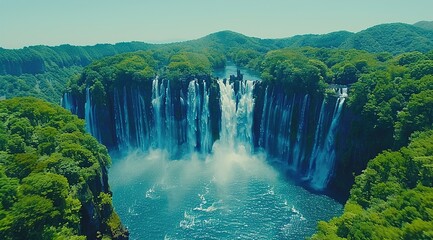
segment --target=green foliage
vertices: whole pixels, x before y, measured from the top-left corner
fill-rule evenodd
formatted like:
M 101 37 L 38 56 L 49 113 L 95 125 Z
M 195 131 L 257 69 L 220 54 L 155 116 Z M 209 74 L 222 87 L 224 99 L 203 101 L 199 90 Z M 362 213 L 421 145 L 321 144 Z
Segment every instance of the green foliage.
M 118 225 L 111 226 L 108 221 L 112 216 L 117 216 L 111 205 L 111 197 L 100 199 L 99 195 L 109 190 L 101 186 L 109 183 L 103 182 L 102 169 L 109 166 L 110 161 L 106 148 L 98 143 L 93 137 L 85 133 L 83 121 L 72 115 L 68 111 L 34 98 L 17 98 L 0 101 L 0 132 L 4 137 L 0 151 L 0 235 L 5 239 L 81 239 L 86 238 L 80 230 L 82 224 L 90 224 L 82 221 L 85 213 L 81 210 L 83 205 L 92 206 L 101 224 L 99 229 L 95 229 L 94 236 L 97 230 L 108 236 L 124 236 L 125 230 L 118 219 Z
M 174 80 L 183 79 L 193 79 L 193 78 L 205 75 L 210 75 L 212 71 L 211 64 L 209 60 L 206 55 L 197 53 L 187 52 L 182 52 L 171 56 L 171 57 L 167 66 L 167 75 L 168 79 Z
M 57 174 L 49 173 L 37 173 L 29 176 L 23 179 L 20 188 L 21 193 L 25 195 L 39 195 L 52 201 L 55 207 L 57 207 L 60 209 L 64 209 L 69 191 L 69 185 L 67 179 L 63 176 Z
M 293 91 L 306 92 L 324 92 L 324 87 L 327 69 L 326 65 L 317 60 L 313 61 L 309 59 L 300 52 L 287 49 L 288 50 L 282 50 L 272 51 L 267 54 L 261 66 L 262 70 L 262 76 L 263 80 L 278 84 L 282 84 L 285 89 L 289 89 Z
M 9 178 L 4 175 L 0 178 L 0 200 L 1 200 L 0 204 L 0 208 L 8 210 L 13 204 L 17 199 L 17 195 L 19 183 L 18 179 L 13 178 Z
M 394 152 L 386 151 L 369 162 L 367 167 L 362 174 L 356 177 L 356 182 L 352 189 L 350 198 L 346 204 L 343 215 L 333 219 L 327 223 L 321 222 L 318 228 L 318 233 L 311 238 L 314 239 L 361 239 L 432 239 L 433 209 L 433 131 L 427 131 L 417 135 L 408 146 Z
M 383 63 L 376 63 L 376 65 L 366 64 L 371 66 L 367 72 L 359 72 L 359 79 L 351 86 L 349 94 L 349 107 L 356 113 L 361 113 L 361 121 L 353 123 L 370 139 L 381 139 L 381 142 L 370 142 L 376 146 L 382 146 L 377 148 L 379 150 L 388 148 L 392 148 L 396 149 L 408 143 L 411 134 L 417 131 L 423 131 L 431 128 L 433 121 L 431 110 L 432 106 L 431 99 L 431 95 L 433 88 L 433 71 L 431 67 L 431 60 L 426 60 L 428 56 L 419 52 L 412 52 L 397 56 Z
M 399 141 L 403 141 L 409 138 L 410 134 L 418 130 L 426 130 L 432 127 L 433 119 L 433 90 L 426 90 L 419 93 L 412 95 L 409 100 L 406 107 L 402 111 L 398 113 L 398 122 L 396 122 L 396 133 Z
M 28 73 L 17 76 L 7 75 L 0 75 L 0 97 L 9 98 L 20 96 L 31 96 L 43 99 L 55 103 L 59 103 L 68 80 L 72 76 L 82 70 L 82 67 L 73 66 L 68 68 L 56 68 L 43 73 L 33 74 L 28 74 Z
M 428 30 L 407 24 L 399 23 L 394 23 L 390 24 L 384 24 L 375 26 L 354 34 L 345 40 L 345 42 L 338 47 L 343 48 L 352 48 L 369 51 L 370 52 L 389 52 L 395 54 L 406 52 L 415 51 L 426 52 L 432 49 L 433 45 L 433 31 Z
M 99 61 L 96 61 L 88 66 L 77 80 L 77 84 L 83 88 L 89 87 L 90 87 L 92 92 L 96 92 L 97 98 L 103 98 L 105 94 L 102 84 L 106 85 L 114 83 L 118 81 L 133 81 L 138 82 L 151 79 L 155 76 L 157 63 L 152 57 L 150 52 L 138 52 L 133 54 L 129 53 L 109 57 Z M 75 83 L 73 81 L 70 85 Z M 82 91 L 85 89 L 78 89 Z
M 279 49 L 287 47 L 295 48 L 304 47 L 351 49 L 365 50 L 380 53 L 376 58 L 383 63 L 391 57 L 386 52 L 397 54 L 412 51 L 423 53 L 431 51 L 433 44 L 432 38 L 433 32 L 425 29 L 424 24 L 417 26 L 405 24 L 382 24 L 357 33 L 353 33 L 342 31 L 321 35 L 315 35 L 311 34 L 282 39 L 260 39 L 229 31 L 217 32 L 196 40 L 167 44 L 149 44 L 137 42 L 119 43 L 114 45 L 104 44 L 83 47 L 67 45 L 63 45 L 55 47 L 39 46 L 34 46 L 16 50 L 0 49 L 0 97 L 11 98 L 15 96 L 32 96 L 44 99 L 54 103 L 58 103 L 70 78 L 76 78 L 67 87 L 74 90 L 79 86 L 91 87 L 99 80 L 104 86 L 107 93 L 107 82 L 117 79 L 140 82 L 153 77 L 171 63 L 171 69 L 175 71 L 168 72 L 170 78 L 177 77 L 179 73 L 183 79 L 190 74 L 195 75 L 199 69 L 206 71 L 199 74 L 208 73 L 208 60 L 212 69 L 224 67 L 227 58 L 239 65 L 259 70 L 265 54 L 271 50 Z M 345 84 L 355 82 L 363 68 L 363 63 L 346 62 L 346 55 L 333 70 L 335 79 L 334 83 Z M 76 76 L 86 66 L 100 59 L 124 53 L 130 53 L 142 50 L 141 54 L 102 61 L 99 70 L 97 65 L 91 68 L 99 74 L 88 72 L 85 78 L 90 81 L 85 83 L 77 83 Z M 198 64 L 194 59 L 171 62 L 172 57 L 183 53 L 203 55 L 208 59 Z M 403 57 L 400 62 L 402 66 L 414 61 L 415 55 Z M 104 94 L 100 85 L 95 90 L 99 102 Z M 328 65 L 323 57 L 320 61 L 325 62 L 329 68 L 335 64 Z M 423 57 L 423 60 L 433 59 Z M 144 51 L 150 56 L 145 56 Z M 431 66 L 425 65 L 430 70 Z
M 412 65 L 412 67 L 410 70 L 410 74 L 412 78 L 417 79 L 421 79 L 423 76 L 428 75 L 433 75 L 433 60 L 421 60 L 423 61 L 419 61 Z
M 25 195 L 16 202 L 11 209 L 12 224 L 9 229 L 2 231 L 2 235 L 7 239 L 40 239 L 45 226 L 54 225 L 57 221 L 60 213 L 53 205 L 52 201 L 43 197 L 35 195 Z
M 23 153 L 25 150 L 25 145 L 24 140 L 20 135 L 14 134 L 12 135 L 10 135 L 6 145 L 6 150 L 7 148 L 8 152 L 13 154 L 16 153 Z

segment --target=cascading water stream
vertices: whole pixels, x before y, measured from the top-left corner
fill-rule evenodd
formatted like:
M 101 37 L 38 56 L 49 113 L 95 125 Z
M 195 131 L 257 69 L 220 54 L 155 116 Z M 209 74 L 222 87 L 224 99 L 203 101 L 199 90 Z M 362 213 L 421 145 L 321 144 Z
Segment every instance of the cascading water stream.
M 99 141 L 101 141 L 101 137 L 100 132 L 97 126 L 97 117 L 96 117 L 94 104 L 92 104 L 92 99 L 89 88 L 87 88 L 86 91 L 85 113 L 86 129 L 86 131 L 90 133 Z
M 163 100 L 163 91 L 160 90 L 160 84 L 158 78 L 155 78 L 152 83 L 152 99 L 151 103 L 153 108 L 154 126 L 153 131 L 154 129 L 156 140 L 155 148 L 162 148 L 164 139 L 163 138 L 163 129 L 161 111 L 161 103 Z
M 230 146 L 234 146 L 241 144 L 247 148 L 251 148 L 252 140 L 252 126 L 253 122 L 252 120 L 254 104 L 253 93 L 254 81 L 238 81 L 239 89 L 237 93 L 235 93 L 234 83 L 231 84 L 218 79 L 221 95 L 221 104 L 222 114 L 221 125 L 223 128 L 221 131 L 221 142 Z
M 314 140 L 313 147 L 310 158 L 309 165 L 308 174 L 306 178 L 307 179 L 309 179 L 313 176 L 311 175 L 315 172 L 313 170 L 315 166 L 315 161 L 317 158 L 319 154 L 320 148 L 322 142 L 323 136 L 325 116 L 326 112 L 325 111 L 326 101 L 327 100 L 323 99 L 320 111 L 318 123 L 316 129 Z
M 294 146 L 292 158 L 292 168 L 296 171 L 299 167 L 303 160 L 304 154 L 303 155 L 304 141 L 305 132 L 306 120 L 306 115 L 307 111 L 306 110 L 308 106 L 309 102 L 309 94 L 305 94 L 302 103 L 302 107 L 300 112 L 300 116 L 298 126 L 298 130 L 295 143 Z
M 339 98 L 337 99 L 330 127 L 319 152 L 316 154 L 315 158 L 310 160 L 313 164 L 309 171 L 310 181 L 310 186 L 316 190 L 320 190 L 325 189 L 327 185 L 334 168 L 336 156 L 335 147 L 335 138 L 337 131 L 338 125 L 343 107 L 345 101 L 345 97 L 348 95 L 341 94 Z
M 253 95 L 254 81 L 250 81 L 246 80 L 248 81 L 243 81 L 239 82 L 240 86 L 238 94 L 240 98 L 237 109 L 236 120 L 238 126 L 237 131 L 237 137 L 238 141 L 242 141 L 250 146 L 252 145 L 252 134 L 253 118 L 254 100 Z
M 210 120 L 209 99 L 209 93 L 208 95 L 206 88 L 207 90 L 206 82 L 203 82 L 203 95 L 199 97 L 202 99 L 201 106 L 201 114 L 198 115 L 201 117 L 197 118 L 200 120 L 199 125 L 200 143 L 201 153 L 207 153 L 211 151 L 213 142 L 211 131 Z
M 195 80 L 190 82 L 188 86 L 187 107 L 187 119 L 188 127 L 187 131 L 188 137 L 187 139 L 189 147 L 189 152 L 193 152 L 195 151 L 203 153 L 208 153 L 211 149 L 212 140 L 210 132 L 209 119 L 210 118 L 209 111 L 209 97 L 206 90 L 206 84 L 207 83 L 203 82 L 203 95 L 200 90 L 200 86 L 198 80 Z
M 230 146 L 233 146 L 235 142 L 235 137 L 237 129 L 236 114 L 236 105 L 234 89 L 233 85 L 229 84 L 227 81 L 225 84 L 223 80 L 218 80 L 218 84 L 220 89 L 221 101 L 221 126 L 220 141 Z

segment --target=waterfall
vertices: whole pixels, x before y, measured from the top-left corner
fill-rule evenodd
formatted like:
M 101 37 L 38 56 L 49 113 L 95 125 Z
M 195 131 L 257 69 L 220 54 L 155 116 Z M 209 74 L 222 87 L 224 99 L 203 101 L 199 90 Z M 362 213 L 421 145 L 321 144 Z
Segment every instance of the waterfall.
M 326 101 L 327 100 L 323 99 L 320 110 L 319 118 L 318 123 L 316 129 L 314 140 L 313 147 L 310 158 L 309 163 L 308 175 L 305 179 L 310 179 L 312 174 L 314 173 L 313 169 L 315 166 L 315 160 L 317 159 L 320 149 L 321 151 L 320 147 L 322 142 L 323 136 L 325 116 L 326 112 L 325 111 Z
M 70 111 L 71 113 L 76 114 L 77 114 L 78 110 L 78 106 L 74 103 L 74 99 L 72 93 L 68 92 L 66 92 L 63 94 L 63 98 L 61 100 L 61 106 L 66 109 Z
M 101 141 L 101 135 L 97 125 L 96 113 L 95 112 L 96 110 L 91 100 L 92 99 L 89 88 L 86 88 L 86 94 L 85 111 L 86 131 L 93 135 L 98 141 Z
M 253 81 L 238 81 L 239 89 L 236 94 L 235 91 L 234 83 L 225 82 L 221 80 L 218 80 L 221 96 L 221 108 L 222 112 L 221 119 L 221 124 L 222 128 L 220 137 L 222 142 L 228 146 L 235 146 L 241 143 L 244 147 L 251 148 L 252 142 L 253 107 L 254 107 L 253 91 L 254 83 Z
M 305 139 L 306 121 L 306 116 L 307 112 L 306 110 L 308 106 L 309 100 L 309 95 L 305 94 L 302 102 L 302 106 L 299 117 L 298 130 L 296 137 L 296 141 L 294 146 L 292 158 L 292 167 L 294 170 L 298 170 L 300 164 L 302 163 L 304 155 L 303 153 L 304 145 L 305 145 L 303 140 Z
M 203 95 L 199 98 L 202 99 L 201 106 L 201 114 L 199 114 L 200 118 L 199 129 L 198 133 L 199 131 L 200 137 L 199 135 L 201 153 L 206 153 L 210 152 L 212 147 L 213 141 L 211 131 L 210 120 L 209 99 L 209 94 L 206 87 L 206 82 L 203 82 Z
M 286 101 L 288 101 L 287 96 L 284 96 L 284 101 L 285 99 L 283 106 L 287 106 L 289 107 L 283 109 L 282 120 L 281 120 L 278 132 L 278 141 L 282 144 L 277 144 L 278 148 L 278 153 L 279 151 L 282 155 L 282 159 L 288 159 L 290 153 L 291 145 L 290 137 L 291 137 L 292 118 L 293 114 L 294 106 L 296 96 L 294 93 L 292 100 L 290 104 Z
M 152 83 L 152 99 L 151 103 L 153 108 L 154 126 L 153 130 L 154 130 L 155 135 L 156 139 L 156 143 L 154 143 L 154 147 L 159 148 L 163 146 L 164 139 L 163 138 L 163 129 L 161 111 L 161 103 L 163 100 L 163 91 L 160 90 L 160 86 L 159 83 L 158 78 L 155 78 Z
M 114 114 L 115 126 L 116 132 L 115 130 L 116 137 L 119 147 L 123 147 L 127 145 L 128 141 L 128 139 L 126 133 L 125 125 L 124 120 L 123 118 L 124 114 L 120 99 L 118 90 L 116 89 L 113 94 L 114 94 L 114 106 L 113 104 L 114 110 Z
M 237 137 L 236 135 L 237 140 L 242 142 L 248 144 L 248 146 L 252 145 L 252 136 L 253 114 L 254 102 L 253 95 L 254 81 L 240 81 L 239 84 L 240 84 L 239 91 L 237 94 L 239 96 L 239 100 L 237 108 L 236 116 L 237 130 Z
M 347 95 L 341 94 L 339 98 L 337 98 L 332 119 L 331 125 L 325 137 L 325 141 L 316 155 L 310 162 L 313 167 L 309 169 L 309 175 L 311 178 L 310 182 L 310 186 L 317 190 L 323 190 L 327 185 L 330 177 L 334 168 L 336 156 L 335 147 L 335 138 L 343 106 Z
M 153 148 L 165 150 L 171 158 L 176 159 L 191 153 L 207 154 L 212 151 L 214 142 L 219 139 L 219 144 L 231 147 L 242 147 L 249 151 L 253 151 L 253 139 L 257 139 L 258 147 L 262 149 L 272 158 L 288 166 L 299 177 L 316 190 L 324 190 L 333 174 L 337 157 L 335 142 L 338 132 L 338 127 L 347 94 L 347 88 L 335 88 L 335 95 L 324 98 L 307 94 L 293 93 L 289 94 L 271 84 L 259 92 L 262 105 L 256 108 L 254 94 L 255 81 L 244 80 L 215 80 L 205 81 L 197 79 L 186 82 L 173 82 L 156 78 L 140 86 L 128 85 L 113 87 L 109 102 L 110 109 L 106 109 L 112 119 L 104 119 L 92 99 L 92 90 L 86 87 L 84 99 L 82 103 L 71 93 L 65 93 L 62 100 L 62 106 L 77 114 L 81 111 L 86 123 L 86 130 L 103 143 L 102 133 L 114 143 L 115 147 L 122 151 L 137 149 L 145 151 Z M 211 114 L 221 118 L 212 119 Z M 215 95 L 210 94 L 216 91 L 220 93 Z M 262 112 L 255 114 L 258 108 Z M 221 126 L 219 130 L 216 126 Z
M 131 94 L 133 110 L 134 114 L 135 130 L 135 140 L 138 147 L 142 149 L 147 149 L 149 146 L 150 139 L 149 130 L 149 124 L 148 117 L 146 113 L 146 106 L 143 95 L 136 89 L 133 89 Z
M 325 189 L 332 175 L 335 166 L 336 156 L 335 142 L 338 131 L 338 127 L 341 114 L 347 93 L 347 88 L 335 89 L 337 96 L 315 100 L 307 94 L 303 95 L 297 94 L 288 95 L 277 89 L 272 90 L 268 87 L 264 92 L 265 97 L 263 103 L 263 112 L 261 113 L 259 137 L 259 146 L 267 152 L 269 156 L 277 159 L 283 163 L 287 164 L 296 174 L 313 188 L 317 190 L 321 190 Z
M 267 140 L 266 136 L 268 135 L 266 133 L 267 129 L 267 123 L 268 119 L 267 118 L 267 114 L 269 110 L 268 101 L 268 94 L 269 88 L 267 87 L 265 92 L 263 109 L 261 118 L 260 131 L 259 145 L 264 148 L 266 149 L 266 144 Z
M 226 81 L 218 80 L 218 84 L 220 89 L 221 99 L 221 124 L 222 128 L 221 130 L 220 137 L 221 141 L 230 145 L 234 146 L 234 139 L 236 132 L 236 105 L 234 89 L 233 85 Z
M 187 103 L 187 123 L 188 127 L 187 132 L 187 139 L 189 148 L 188 151 L 189 152 L 197 151 L 203 153 L 208 153 L 211 149 L 212 141 L 212 137 L 209 131 L 210 131 L 209 118 L 210 118 L 209 111 L 209 96 L 206 89 L 206 82 L 203 82 L 203 95 L 200 89 L 200 85 L 198 80 L 190 81 L 188 86 Z
M 200 96 L 198 93 L 198 85 L 197 81 L 192 81 L 189 83 L 188 90 L 188 98 L 187 96 L 188 102 L 187 120 L 188 124 L 188 145 L 190 146 L 189 151 L 191 152 L 196 149 L 198 148 L 197 143 L 197 139 L 199 130 L 198 126 L 199 122 L 198 121 L 200 108 L 199 107 Z

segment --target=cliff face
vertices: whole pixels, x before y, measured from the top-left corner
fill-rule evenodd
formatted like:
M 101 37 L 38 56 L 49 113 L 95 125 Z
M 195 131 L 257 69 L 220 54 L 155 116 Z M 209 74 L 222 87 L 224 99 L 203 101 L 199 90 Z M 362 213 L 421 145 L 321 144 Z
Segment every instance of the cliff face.
M 105 147 L 100 144 L 84 130 L 84 122 L 63 109 L 34 98 L 17 98 L 9 100 L 0 101 L 1 122 L 0 127 L 0 181 L 0 189 L 9 189 L 0 193 L 1 226 L 0 235 L 5 239 L 35 239 L 63 237 L 86 237 L 90 239 L 98 239 L 105 237 L 112 239 L 127 239 L 128 235 L 111 203 L 111 193 L 108 183 L 107 170 L 111 161 Z

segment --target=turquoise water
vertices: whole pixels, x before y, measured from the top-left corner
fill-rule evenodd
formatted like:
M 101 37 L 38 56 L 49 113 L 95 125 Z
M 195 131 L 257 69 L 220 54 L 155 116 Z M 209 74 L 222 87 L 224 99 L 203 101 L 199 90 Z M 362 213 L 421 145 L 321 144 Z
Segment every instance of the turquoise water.
M 225 147 L 215 144 L 212 155 L 204 156 L 191 155 L 180 160 L 167 160 L 168 156 L 165 152 L 156 150 L 145 153 L 134 152 L 123 158 L 114 159 L 109 178 L 113 196 L 114 205 L 123 222 L 129 229 L 131 239 L 304 239 L 314 233 L 318 220 L 327 220 L 342 213 L 342 205 L 325 196 L 312 194 L 284 177 L 280 169 L 284 169 L 284 166 L 271 166 L 266 160 L 266 156 L 258 154 L 252 155 L 242 147 Z

